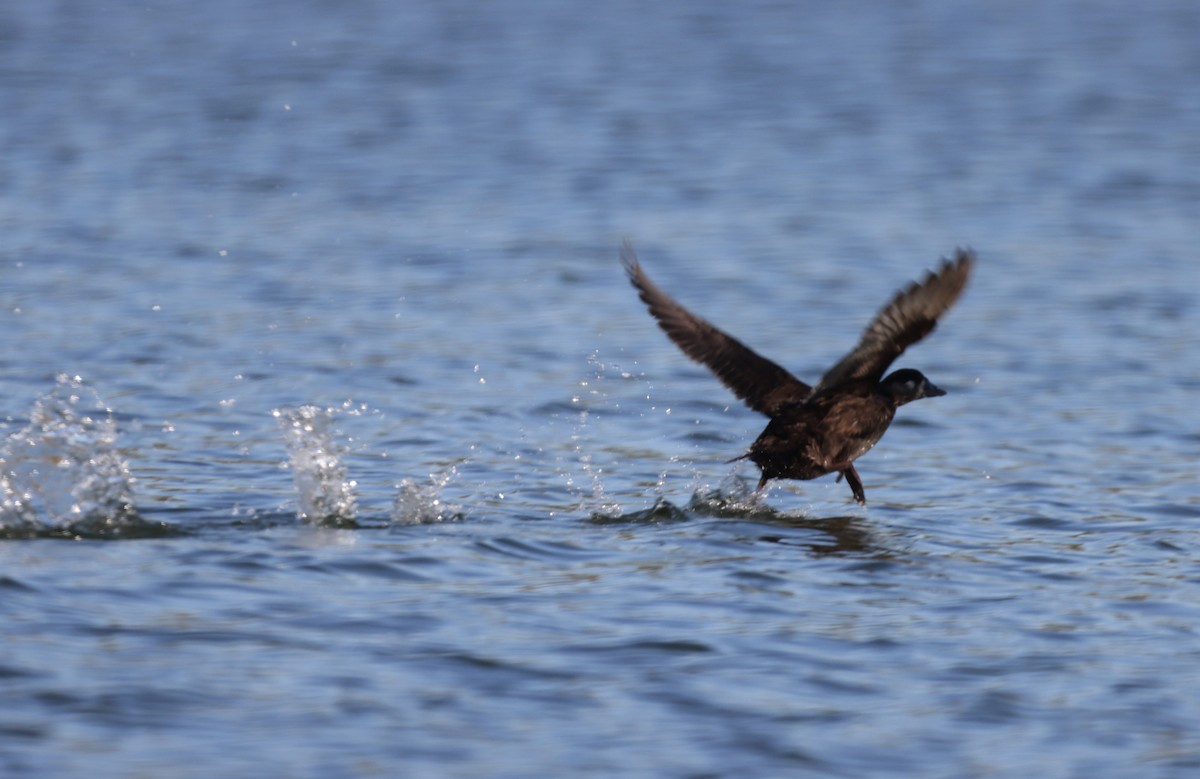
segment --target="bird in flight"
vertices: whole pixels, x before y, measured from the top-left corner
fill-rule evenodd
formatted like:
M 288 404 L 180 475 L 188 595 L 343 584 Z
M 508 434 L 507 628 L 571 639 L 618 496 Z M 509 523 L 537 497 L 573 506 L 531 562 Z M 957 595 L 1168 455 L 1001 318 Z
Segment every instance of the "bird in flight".
M 975 255 L 968 249 L 957 249 L 953 260 L 943 260 L 939 269 L 897 293 L 866 328 L 856 346 L 811 386 L 679 304 L 649 279 L 640 264 L 629 241 L 624 242 L 620 258 L 630 280 L 660 327 L 689 358 L 708 367 L 719 380 L 750 408 L 767 416 L 770 421 L 746 453 L 734 459 L 751 459 L 761 469 L 760 492 L 771 479 L 809 480 L 834 472 L 845 478 L 857 503 L 865 505 L 865 492 L 854 462 L 874 446 L 890 426 L 898 407 L 915 400 L 947 394 L 915 369 L 901 368 L 884 377 L 884 372 L 908 348 L 934 331 L 938 320 L 960 296 L 971 273 Z

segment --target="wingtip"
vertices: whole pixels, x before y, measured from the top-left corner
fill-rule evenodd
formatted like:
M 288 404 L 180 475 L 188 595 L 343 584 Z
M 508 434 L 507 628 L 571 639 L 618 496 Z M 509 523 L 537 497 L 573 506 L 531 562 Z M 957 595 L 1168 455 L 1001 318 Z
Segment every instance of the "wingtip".
M 960 293 L 971 276 L 976 258 L 976 252 L 969 247 L 956 247 L 952 258 L 943 257 L 939 268 L 935 271 L 929 271 L 921 284 L 913 283 L 912 288 L 933 282 L 943 284 L 949 283 L 955 286 Z
M 947 267 L 964 267 L 968 270 L 972 267 L 976 259 L 976 252 L 970 247 L 960 247 L 955 248 L 953 259 L 943 261 Z
M 620 252 L 620 259 L 623 265 L 636 265 L 638 261 L 632 243 L 629 238 L 624 238 L 621 243 Z
M 636 281 L 641 272 L 640 264 L 631 241 L 626 237 L 622 242 L 619 255 L 621 264 L 631 281 Z

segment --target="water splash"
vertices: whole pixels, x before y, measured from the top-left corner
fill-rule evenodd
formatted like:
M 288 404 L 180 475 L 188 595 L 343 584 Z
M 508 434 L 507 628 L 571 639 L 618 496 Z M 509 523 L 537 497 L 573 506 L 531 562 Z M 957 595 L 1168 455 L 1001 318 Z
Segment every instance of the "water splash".
M 40 534 L 44 533 L 97 536 L 123 535 L 155 527 L 138 518 L 134 498 L 135 479 L 116 446 L 116 425 L 111 412 L 78 376 L 59 375 L 55 388 L 35 403 L 27 426 L 7 437 L 0 446 L 0 535 Z
M 774 516 L 779 513 L 765 502 L 766 490 L 760 491 L 753 488 L 750 481 L 734 472 L 724 479 L 717 488 L 710 488 L 706 485 L 696 488 L 687 507 L 690 512 L 717 517 L 759 517 Z
M 436 523 L 461 519 L 464 514 L 460 506 L 445 501 L 442 494 L 444 489 L 457 475 L 457 468 L 453 466 L 439 474 L 431 474 L 428 483 L 420 484 L 409 478 L 404 479 L 399 485 L 393 504 L 392 521 L 396 524 L 408 525 Z
M 304 405 L 297 408 L 279 408 L 272 411 L 285 438 L 297 495 L 299 517 L 303 520 L 320 524 L 353 525 L 357 512 L 356 482 L 349 479 L 342 458 L 348 449 L 334 442 L 331 428 L 334 415 L 340 410 L 330 408 L 324 409 L 314 405 Z
M 577 484 L 573 470 L 566 473 L 567 489 L 578 498 L 580 509 L 592 515 L 604 517 L 620 517 L 622 513 L 621 505 L 607 494 L 603 478 L 605 471 L 604 466 L 596 462 L 592 452 L 593 446 L 589 434 L 589 425 L 592 408 L 606 408 L 609 403 L 608 394 L 604 384 L 611 367 L 602 361 L 598 352 L 594 351 L 587 360 L 591 367 L 590 376 L 579 381 L 580 392 L 572 396 L 571 404 L 579 409 L 570 437 L 576 463 L 590 484 L 590 491 Z M 621 378 L 629 378 L 629 372 L 620 371 Z M 613 410 L 619 409 L 619 405 L 613 403 Z
M 579 494 L 579 508 L 593 515 L 616 517 L 622 515 L 622 509 L 619 503 L 608 495 L 603 482 L 604 467 L 594 463 L 592 454 L 583 450 L 582 446 L 577 444 L 576 449 L 578 462 L 584 473 L 591 479 L 591 494 L 583 493 Z M 581 414 L 580 427 L 586 424 L 586 410 Z M 569 486 L 573 485 L 572 481 Z
M 599 525 L 640 524 L 665 524 L 689 521 L 691 518 L 685 509 L 681 509 L 662 496 L 658 496 L 651 506 L 645 509 L 622 514 L 619 510 L 600 511 L 594 512 L 588 518 L 593 523 Z

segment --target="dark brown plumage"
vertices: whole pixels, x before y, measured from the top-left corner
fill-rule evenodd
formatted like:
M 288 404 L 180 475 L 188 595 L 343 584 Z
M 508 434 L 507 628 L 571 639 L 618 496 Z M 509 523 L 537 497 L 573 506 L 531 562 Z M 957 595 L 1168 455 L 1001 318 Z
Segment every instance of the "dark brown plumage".
M 971 251 L 960 249 L 934 273 L 898 292 L 866 329 L 856 347 L 825 373 L 814 388 L 686 309 L 657 287 L 643 271 L 629 242 L 623 244 L 621 259 L 633 285 L 663 330 L 688 357 L 710 368 L 731 391 L 751 408 L 770 417 L 770 423 L 742 458 L 750 459 L 761 469 L 760 490 L 773 478 L 809 480 L 833 472 L 845 477 L 858 503 L 865 504 L 865 494 L 853 461 L 871 449 L 888 429 L 898 407 L 914 400 L 946 394 L 915 369 L 900 369 L 883 378 L 883 374 L 896 358 L 935 329 L 939 317 L 956 301 L 967 283 L 975 257 Z

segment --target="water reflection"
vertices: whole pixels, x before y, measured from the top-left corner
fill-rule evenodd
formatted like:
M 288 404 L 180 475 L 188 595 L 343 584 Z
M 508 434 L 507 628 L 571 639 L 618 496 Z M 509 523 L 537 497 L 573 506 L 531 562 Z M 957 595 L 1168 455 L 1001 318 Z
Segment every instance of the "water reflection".
M 864 518 L 857 516 L 834 516 L 826 518 L 781 518 L 766 523 L 783 528 L 817 531 L 821 536 L 816 540 L 808 540 L 807 536 L 801 537 L 780 533 L 768 533 L 757 536 L 760 541 L 804 549 L 815 557 L 836 556 L 869 555 L 873 557 L 887 557 L 891 553 L 876 542 L 865 524 Z

